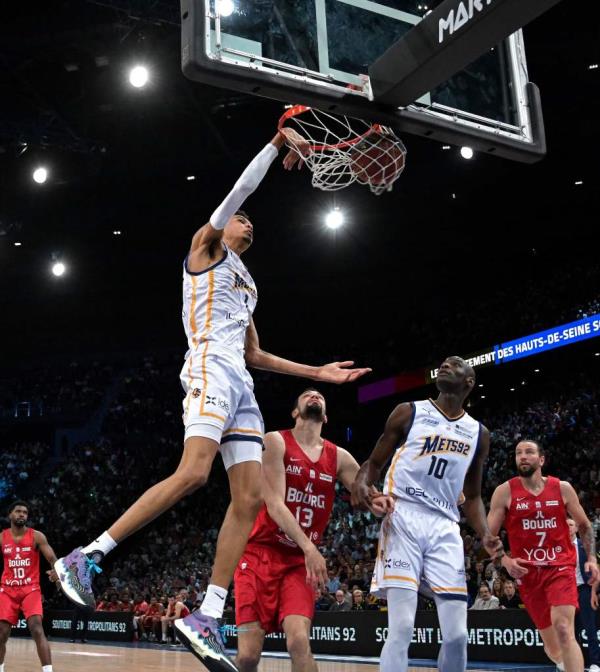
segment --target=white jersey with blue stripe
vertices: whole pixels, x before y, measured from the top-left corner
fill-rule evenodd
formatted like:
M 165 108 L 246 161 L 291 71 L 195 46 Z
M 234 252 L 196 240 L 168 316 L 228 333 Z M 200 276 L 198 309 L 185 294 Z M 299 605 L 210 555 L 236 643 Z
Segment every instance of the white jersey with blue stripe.
M 194 352 L 201 343 L 227 348 L 243 356 L 246 331 L 257 303 L 257 290 L 252 277 L 238 255 L 223 244 L 225 257 L 202 272 L 192 272 L 188 270 L 186 258 L 183 271 L 183 306 L 182 317 L 189 348 L 188 353 Z
M 405 443 L 397 448 L 385 478 L 384 492 L 402 500 L 420 504 L 434 510 L 455 521 L 460 519 L 457 503 L 464 484 L 465 477 L 478 448 L 481 432 L 481 424 L 465 412 L 457 418 L 449 418 L 432 400 L 414 401 L 412 421 Z

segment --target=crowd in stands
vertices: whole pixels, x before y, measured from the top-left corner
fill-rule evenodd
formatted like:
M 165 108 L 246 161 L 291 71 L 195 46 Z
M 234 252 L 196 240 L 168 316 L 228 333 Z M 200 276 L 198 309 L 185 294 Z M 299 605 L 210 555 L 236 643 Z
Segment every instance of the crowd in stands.
M 4 499 L 26 487 L 31 478 L 40 474 L 42 464 L 49 451 L 48 446 L 37 441 L 14 443 L 2 447 L 0 454 L 0 500 Z
M 39 367 L 34 370 L 20 373 L 0 381 L 0 417 L 29 418 L 69 415 L 83 418 L 97 408 L 100 403 L 108 385 L 114 376 L 113 366 L 94 361 L 84 364 L 77 361 L 72 361 L 59 367 Z
M 32 507 L 32 524 L 44 531 L 59 555 L 87 542 L 108 527 L 146 488 L 174 471 L 181 453 L 181 392 L 178 379 L 180 358 L 164 363 L 149 357 L 119 374 L 110 366 L 98 365 L 92 370 L 75 365 L 60 379 L 37 383 L 27 391 L 30 399 L 40 399 L 47 408 L 66 408 L 72 404 L 80 411 L 92 412 L 106 396 L 108 385 L 117 382 L 98 437 L 58 453 L 55 467 L 44 469 L 52 450 L 42 443 L 23 443 L 3 449 L 0 459 L 0 491 L 5 503 L 11 496 L 28 497 Z M 98 609 L 135 611 L 139 617 L 143 605 L 166 603 L 176 593 L 191 611 L 201 602 L 208 582 L 219 527 L 228 501 L 228 487 L 222 466 L 218 460 L 207 486 L 190 496 L 105 558 L 104 571 L 96 580 L 96 592 L 102 596 Z M 548 451 L 550 472 L 573 483 L 598 535 L 600 528 L 600 447 L 600 398 L 594 382 L 582 377 L 558 394 L 493 411 L 493 416 L 480 418 L 491 429 L 491 450 L 485 478 L 486 500 L 496 485 L 514 475 L 513 448 L 522 436 L 540 440 Z M 339 486 L 331 521 L 320 547 L 329 567 L 329 582 L 316 597 L 316 609 L 335 611 L 385 609 L 385 603 L 368 594 L 376 555 L 379 521 L 367 512 L 354 510 L 344 489 Z M 480 543 L 462 522 L 470 606 L 475 609 L 514 608 L 520 604 L 514 583 L 488 563 Z M 20 389 L 4 397 L 14 399 L 25 398 Z M 51 604 L 60 604 L 60 594 L 47 595 Z M 420 606 L 430 609 L 431 603 L 424 596 Z M 598 310 L 592 304 L 577 311 Z M 162 632 L 153 626 L 147 634 Z M 262 378 L 256 377 L 259 390 Z

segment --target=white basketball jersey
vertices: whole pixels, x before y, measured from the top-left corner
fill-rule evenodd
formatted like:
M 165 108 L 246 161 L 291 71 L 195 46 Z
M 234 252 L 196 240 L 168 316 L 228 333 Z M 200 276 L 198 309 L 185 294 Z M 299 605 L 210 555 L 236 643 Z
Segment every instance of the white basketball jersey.
M 237 254 L 223 245 L 225 254 L 224 258 L 204 271 L 196 273 L 187 270 L 187 258 L 184 263 L 183 276 L 183 307 L 182 318 L 190 352 L 194 351 L 200 343 L 207 342 L 233 350 L 243 355 L 246 331 L 257 303 L 257 293 L 255 284 L 248 270 Z
M 403 500 L 421 504 L 458 522 L 459 516 L 457 502 L 463 487 L 465 477 L 477 450 L 481 425 L 465 412 L 457 419 L 448 418 L 431 399 L 413 402 L 413 420 L 405 443 L 397 448 L 385 478 L 384 492 Z

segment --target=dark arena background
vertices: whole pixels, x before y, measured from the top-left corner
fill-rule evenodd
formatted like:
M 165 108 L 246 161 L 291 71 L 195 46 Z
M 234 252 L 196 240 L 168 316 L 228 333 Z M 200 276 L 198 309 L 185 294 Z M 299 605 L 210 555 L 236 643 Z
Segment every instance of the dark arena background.
M 284 103 L 192 81 L 181 72 L 180 4 L 174 0 L 60 0 L 48 3 L 4 3 L 0 27 L 0 504 L 3 516 L 16 498 L 30 503 L 29 524 L 44 533 L 59 558 L 99 535 L 150 486 L 171 474 L 180 460 L 183 440 L 180 373 L 187 347 L 181 320 L 181 268 L 194 233 L 211 215 L 250 160 L 275 134 Z M 478 377 L 466 410 L 490 429 L 491 442 L 482 485 L 486 508 L 494 487 L 515 474 L 514 447 L 524 436 L 542 442 L 547 452 L 546 472 L 572 484 L 597 536 L 600 528 L 600 265 L 598 252 L 599 14 L 596 3 L 561 2 L 524 27 L 529 73 L 540 89 L 548 154 L 537 163 L 519 163 L 480 152 L 463 159 L 460 146 L 399 132 L 408 150 L 405 169 L 391 192 L 376 196 L 359 184 L 331 194 L 312 188 L 308 168 L 286 173 L 278 158 L 258 189 L 243 205 L 254 226 L 254 243 L 243 259 L 257 283 L 259 299 L 254 317 L 263 350 L 313 365 L 346 360 L 374 370 L 356 382 L 339 386 L 315 383 L 327 400 L 326 438 L 349 450 L 360 464 L 368 457 L 396 403 L 437 396 L 434 371 L 449 354 L 471 361 Z M 161 646 L 159 632 L 140 638 L 132 623 L 141 602 L 184 591 L 191 610 L 200 606 L 208 584 L 220 526 L 229 502 L 228 481 L 219 457 L 207 484 L 108 554 L 94 583 L 98 609 L 90 615 L 86 643 L 70 643 L 73 606 L 46 577 L 47 563 L 41 559 L 45 630 L 52 648 L 54 671 L 205 669 L 175 638 Z M 331 581 L 317 596 L 311 643 L 321 671 L 376 670 L 387 631 L 386 603 L 369 594 L 380 522 L 371 514 L 351 507 L 349 493 L 339 484 L 332 517 L 321 544 Z M 533 624 L 522 607 L 469 612 L 469 670 L 554 670 Z M 307 380 L 252 370 L 266 431 L 292 426 L 291 407 Z M 435 669 L 440 637 L 433 601 L 420 596 L 408 669 Z M 500 598 L 507 574 L 496 575 L 478 538 L 462 519 L 469 607 L 487 580 Z M 36 652 L 21 616 L 7 645 L 6 672 L 40 669 Z M 259 671 L 292 670 L 282 634 L 268 636 Z M 352 611 L 328 614 L 336 588 L 353 589 Z M 227 648 L 236 649 L 233 589 L 226 600 Z M 138 65 L 147 68 L 148 82 L 139 88 L 130 84 L 130 70 Z M 333 208 L 344 216 L 338 229 L 326 225 Z M 587 657 L 588 637 L 579 626 L 576 633 Z

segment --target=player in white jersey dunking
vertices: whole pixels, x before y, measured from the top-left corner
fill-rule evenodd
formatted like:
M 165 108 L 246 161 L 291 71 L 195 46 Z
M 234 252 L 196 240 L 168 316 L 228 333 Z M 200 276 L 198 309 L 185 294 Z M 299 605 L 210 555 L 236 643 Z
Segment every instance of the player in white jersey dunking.
M 256 285 L 239 256 L 249 248 L 253 240 L 253 228 L 247 216 L 238 209 L 258 186 L 288 137 L 302 145 L 303 139 L 290 129 L 282 129 L 253 160 L 207 223 L 194 234 L 183 272 L 183 319 L 189 347 L 181 378 L 186 395 L 183 403 L 185 432 L 183 456 L 175 473 L 151 488 L 110 528 L 90 544 L 57 561 L 56 568 L 63 589 L 69 598 L 81 605 L 94 606 L 91 579 L 99 561 L 120 542 L 148 523 L 206 482 L 215 456 L 220 451 L 228 474 L 231 501 L 219 534 L 211 581 L 200 610 L 173 624 L 178 636 L 208 669 L 217 672 L 237 669 L 225 654 L 217 619 L 222 616 L 229 586 L 262 502 L 261 487 L 261 466 L 263 423 L 253 392 L 253 382 L 245 366 L 332 383 L 351 382 L 371 369 L 351 369 L 353 362 L 337 362 L 317 367 L 292 362 L 265 352 L 260 347 L 252 316 L 257 300 Z M 300 157 L 291 151 L 284 160 L 284 166 L 290 170 Z
M 412 637 L 419 585 L 424 578 L 434 595 L 443 641 L 438 660 L 438 669 L 442 672 L 465 672 L 467 660 L 467 593 L 465 577 L 463 545 L 458 524 L 459 516 L 457 503 L 463 490 L 465 499 L 462 506 L 468 522 L 480 537 L 488 553 L 494 558 L 502 553 L 501 541 L 490 533 L 481 496 L 482 469 L 489 451 L 489 431 L 464 411 L 463 404 L 475 384 L 475 372 L 461 357 L 448 357 L 438 369 L 436 384 L 440 394 L 437 399 L 398 404 L 388 419 L 383 432 L 369 458 L 361 467 L 352 489 L 352 500 L 355 505 L 367 506 L 371 496 L 368 489 L 377 482 L 388 459 L 394 454 L 384 482 L 384 493 L 395 498 L 395 509 L 385 517 L 380 532 L 379 545 L 371 592 L 386 597 L 388 604 L 388 636 L 381 655 L 380 668 L 381 672 L 406 672 L 408 665 L 408 650 Z

